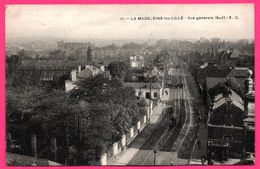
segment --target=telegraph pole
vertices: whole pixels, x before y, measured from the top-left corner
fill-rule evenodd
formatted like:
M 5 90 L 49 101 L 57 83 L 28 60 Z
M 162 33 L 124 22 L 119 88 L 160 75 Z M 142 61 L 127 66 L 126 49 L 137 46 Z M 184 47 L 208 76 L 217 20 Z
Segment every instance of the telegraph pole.
M 150 92 L 149 105 L 149 120 L 150 122 L 151 111 L 152 113 L 151 106 L 151 101 L 152 97 L 151 88 L 151 73 L 149 76 L 149 82 Z

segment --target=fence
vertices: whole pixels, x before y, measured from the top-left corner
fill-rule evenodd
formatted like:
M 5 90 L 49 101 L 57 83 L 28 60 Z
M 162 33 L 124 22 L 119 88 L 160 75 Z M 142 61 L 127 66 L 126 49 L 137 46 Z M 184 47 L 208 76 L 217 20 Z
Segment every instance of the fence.
M 149 116 L 144 115 L 142 119 L 140 120 L 124 134 L 119 141 L 114 143 L 110 149 L 100 157 L 100 165 L 106 165 L 110 164 L 113 160 L 117 159 L 119 153 L 127 147 L 131 142 L 140 132 L 146 126 Z

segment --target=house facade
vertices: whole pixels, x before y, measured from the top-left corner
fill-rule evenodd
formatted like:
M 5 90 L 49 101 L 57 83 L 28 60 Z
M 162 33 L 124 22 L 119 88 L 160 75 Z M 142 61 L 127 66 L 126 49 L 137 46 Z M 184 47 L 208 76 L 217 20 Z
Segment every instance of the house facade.
M 82 79 L 86 79 L 91 77 L 95 77 L 97 75 L 101 73 L 103 73 L 110 77 L 110 76 L 109 72 L 105 70 L 105 66 L 103 65 L 102 65 L 99 67 L 98 67 L 91 65 L 85 65 L 85 67 L 86 68 L 82 69 L 81 65 L 78 65 L 77 70 L 75 69 L 71 70 L 70 75 L 70 79 L 65 81 L 65 91 L 68 92 L 76 88 L 77 85 L 76 84 L 77 81 Z
M 135 94 L 137 97 L 149 99 L 156 100 L 156 99 L 160 99 L 162 95 L 162 87 L 161 83 L 142 83 L 130 82 L 126 82 L 125 81 L 124 86 L 131 87 L 135 90 Z
M 240 96 L 236 94 L 233 90 L 229 89 L 216 96 L 212 102 L 208 117 L 208 150 L 216 155 L 215 158 L 220 159 L 226 159 L 229 157 L 233 157 L 240 158 L 242 150 L 243 144 L 243 129 L 244 107 L 243 102 Z
M 144 59 L 142 55 L 140 54 L 135 54 L 131 55 L 129 60 L 130 64 L 130 67 L 133 68 L 141 68 L 145 66 L 144 63 Z

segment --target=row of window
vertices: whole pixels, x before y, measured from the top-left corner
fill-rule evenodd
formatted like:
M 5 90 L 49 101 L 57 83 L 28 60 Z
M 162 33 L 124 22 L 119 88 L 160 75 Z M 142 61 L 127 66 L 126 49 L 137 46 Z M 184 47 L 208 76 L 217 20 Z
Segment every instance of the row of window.
M 146 92 L 145 95 L 146 98 L 149 99 L 151 98 L 150 92 Z M 153 93 L 153 98 L 157 98 L 158 97 L 158 93 L 156 92 Z M 142 94 L 142 92 L 139 92 L 138 95 L 141 96 Z

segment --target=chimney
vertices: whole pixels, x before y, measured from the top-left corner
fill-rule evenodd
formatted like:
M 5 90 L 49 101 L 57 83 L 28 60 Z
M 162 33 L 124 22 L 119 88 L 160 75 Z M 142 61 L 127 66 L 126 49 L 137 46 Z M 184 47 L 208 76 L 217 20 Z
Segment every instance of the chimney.
M 70 77 L 71 75 L 71 81 L 75 82 L 76 80 L 76 73 L 77 75 L 76 70 L 73 69 L 71 72 Z
M 231 114 L 232 116 L 231 111 L 231 105 L 233 101 L 231 97 L 231 95 L 228 95 L 226 98 L 226 112 L 227 118 L 228 118 L 230 119 L 225 119 L 226 123 L 226 125 L 232 125 L 232 123 L 233 119 L 230 118 L 232 118 Z
M 81 65 L 78 65 L 78 73 L 82 72 L 81 71 Z
M 227 105 L 226 103 L 227 107 L 227 112 L 229 112 L 231 108 L 232 101 L 233 101 L 231 97 L 231 95 L 230 95 L 226 97 L 226 101 Z
M 89 69 L 93 70 L 95 68 L 91 65 L 85 65 L 85 69 L 89 68 Z
M 105 71 L 105 66 L 103 65 L 101 65 L 100 68 L 104 73 Z
M 224 86 L 224 88 L 222 90 L 223 97 L 230 97 L 230 96 L 232 93 L 230 87 Z

